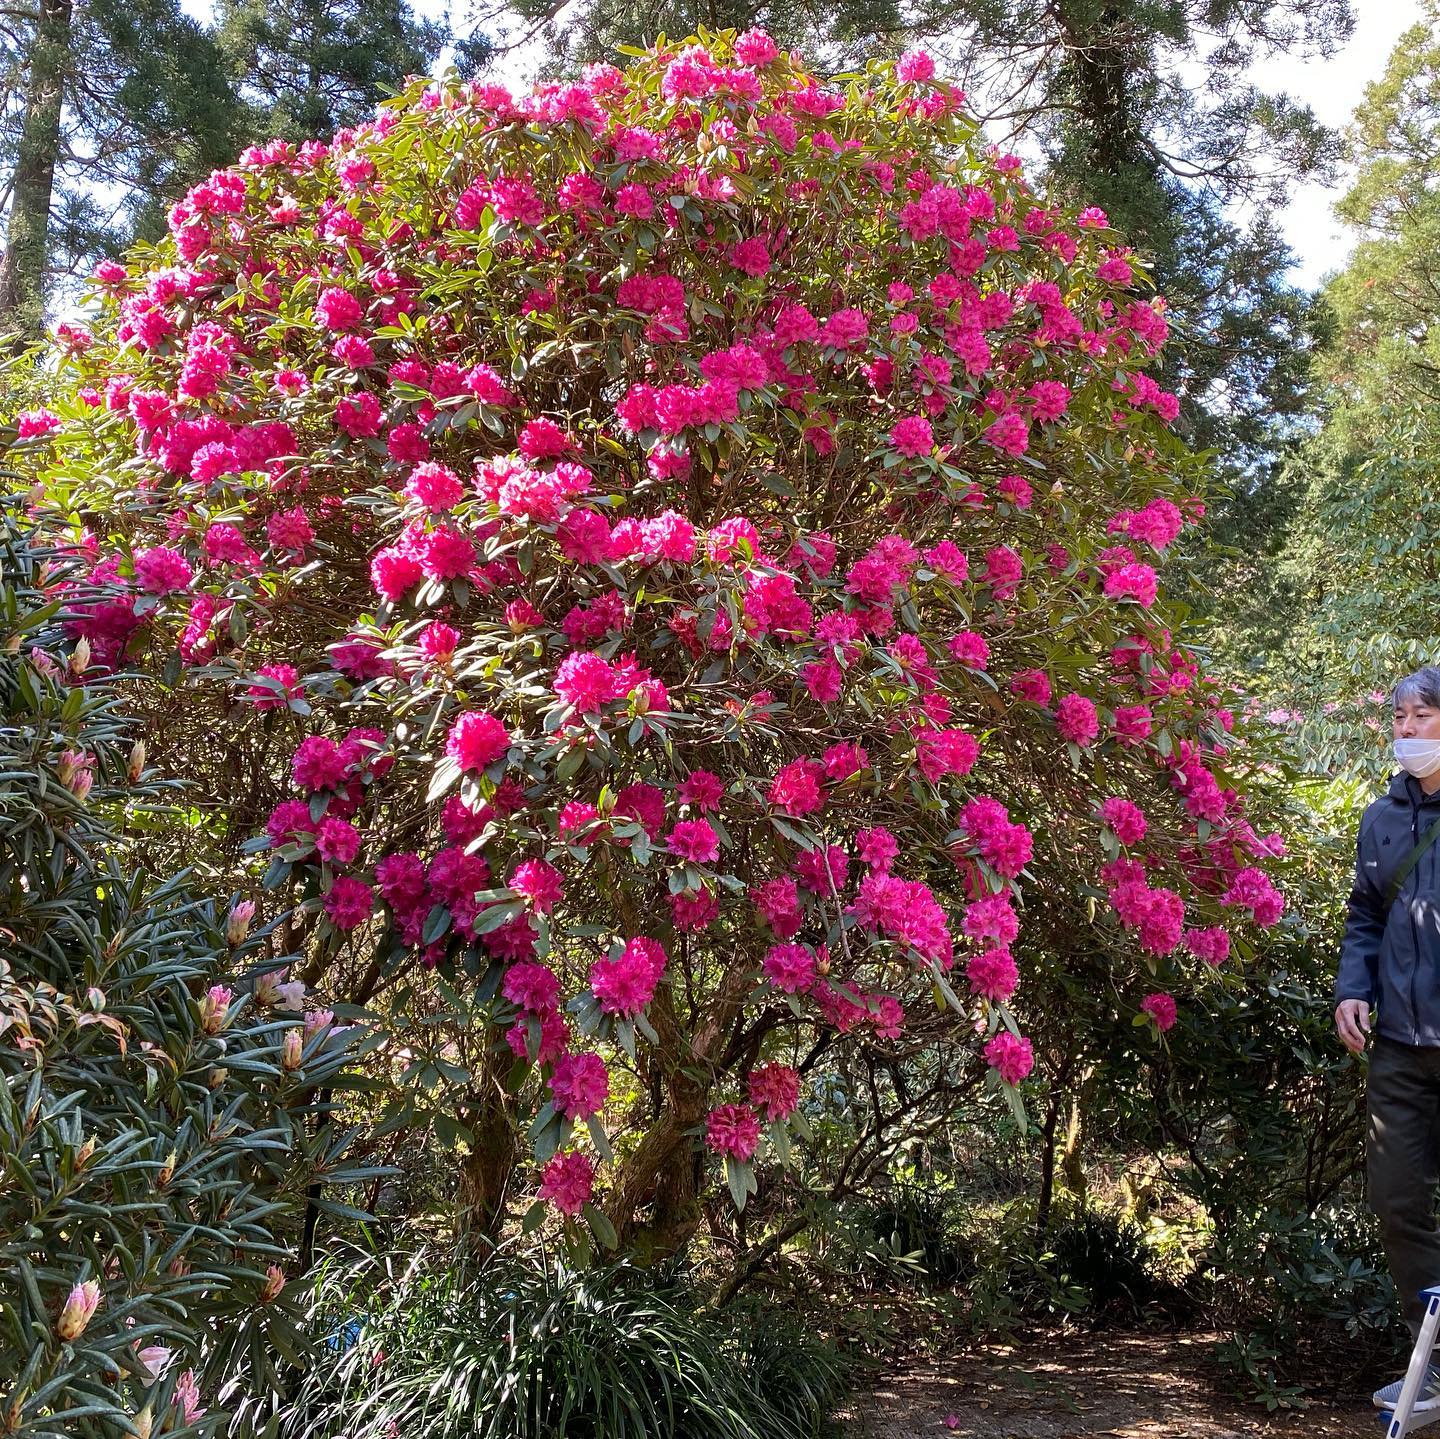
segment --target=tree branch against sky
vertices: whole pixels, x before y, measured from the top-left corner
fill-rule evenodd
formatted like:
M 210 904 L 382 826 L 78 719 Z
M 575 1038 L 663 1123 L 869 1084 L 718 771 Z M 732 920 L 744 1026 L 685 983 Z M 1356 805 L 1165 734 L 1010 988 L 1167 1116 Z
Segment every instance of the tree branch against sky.
M 189 13 L 173 0 L 33 0 L 0 8 L 0 32 L 8 38 L 0 71 L 0 194 L 5 240 L 0 262 L 0 329 L 37 330 L 49 296 L 65 290 L 101 256 L 162 232 L 166 207 L 196 180 L 230 161 L 255 137 L 323 138 L 370 115 L 377 101 L 435 62 L 446 34 L 442 23 L 417 19 L 403 0 L 227 0 L 218 15 Z

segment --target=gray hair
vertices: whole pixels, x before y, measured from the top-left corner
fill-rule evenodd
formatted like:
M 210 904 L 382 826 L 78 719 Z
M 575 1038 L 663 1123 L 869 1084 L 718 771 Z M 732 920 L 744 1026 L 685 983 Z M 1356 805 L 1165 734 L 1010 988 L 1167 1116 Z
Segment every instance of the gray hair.
M 1393 703 L 1397 706 L 1404 703 L 1417 704 L 1440 710 L 1440 666 L 1427 665 L 1400 680 L 1394 688 Z

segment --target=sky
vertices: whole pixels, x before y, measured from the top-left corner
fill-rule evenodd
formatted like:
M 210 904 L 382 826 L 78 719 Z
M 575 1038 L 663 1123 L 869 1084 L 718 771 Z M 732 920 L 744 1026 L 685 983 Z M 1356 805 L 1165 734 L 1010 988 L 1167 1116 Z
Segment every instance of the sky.
M 1303 61 L 1287 56 L 1267 59 L 1256 67 L 1255 81 L 1270 91 L 1283 91 L 1311 106 L 1322 123 L 1344 128 L 1370 82 L 1379 77 L 1402 31 L 1421 18 L 1421 0 L 1354 0 L 1355 29 L 1347 45 L 1328 59 Z M 1296 186 L 1289 204 L 1278 219 L 1296 260 L 1291 276 L 1295 284 L 1308 289 L 1345 264 L 1354 241 L 1333 214 L 1333 203 L 1346 186 L 1343 172 L 1331 186 L 1314 183 Z M 495 78 L 519 88 L 532 80 L 540 58 L 541 45 L 533 44 L 504 56 Z M 411 0 L 422 15 L 441 18 L 448 7 L 448 0 Z M 198 19 L 209 20 L 212 0 L 182 0 L 183 8 Z M 455 0 L 456 8 L 463 11 L 466 0 Z
M 1345 48 L 1329 59 L 1303 62 L 1286 57 L 1268 60 L 1259 68 L 1257 83 L 1309 103 L 1320 122 L 1342 128 L 1347 125 L 1368 84 L 1380 77 L 1401 33 L 1422 18 L 1420 0 L 1355 0 L 1356 22 L 1352 38 Z M 1347 186 L 1343 173 L 1334 185 L 1309 184 L 1296 187 L 1290 203 L 1280 216 L 1283 231 L 1297 259 L 1292 278 L 1307 289 L 1346 263 L 1353 241 L 1333 213 L 1333 203 Z

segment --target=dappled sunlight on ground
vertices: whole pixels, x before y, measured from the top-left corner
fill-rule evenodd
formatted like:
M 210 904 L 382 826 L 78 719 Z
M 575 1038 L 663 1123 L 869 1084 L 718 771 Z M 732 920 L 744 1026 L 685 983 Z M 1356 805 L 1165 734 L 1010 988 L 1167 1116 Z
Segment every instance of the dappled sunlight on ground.
M 1214 1335 L 1112 1334 L 1054 1336 L 1044 1342 L 895 1371 L 858 1403 L 848 1433 L 856 1439 L 897 1439 L 954 1433 L 965 1439 L 1069 1439 L 1090 1435 L 1103 1439 L 1294 1439 L 1368 1439 L 1381 1429 L 1365 1395 L 1313 1404 L 1307 1411 L 1271 1416 L 1220 1391 L 1207 1357 Z M 947 1415 L 955 1415 L 959 1428 L 947 1428 Z

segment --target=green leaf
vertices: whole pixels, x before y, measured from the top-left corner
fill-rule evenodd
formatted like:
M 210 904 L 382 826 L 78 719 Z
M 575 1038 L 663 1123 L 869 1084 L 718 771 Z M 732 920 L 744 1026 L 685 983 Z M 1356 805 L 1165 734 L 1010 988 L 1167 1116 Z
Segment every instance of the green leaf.
M 431 909 L 427 917 L 422 934 L 422 943 L 427 946 L 436 942 L 449 930 L 452 920 L 451 912 L 444 904 L 436 904 Z
M 583 1206 L 582 1213 L 601 1248 L 612 1252 L 618 1248 L 618 1237 L 612 1223 L 595 1204 L 587 1201 Z
M 736 1159 L 732 1156 L 725 1156 L 725 1169 L 727 1184 L 737 1210 L 743 1211 L 749 1195 L 756 1191 L 756 1183 L 752 1161 Z

